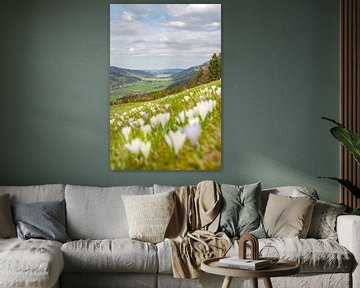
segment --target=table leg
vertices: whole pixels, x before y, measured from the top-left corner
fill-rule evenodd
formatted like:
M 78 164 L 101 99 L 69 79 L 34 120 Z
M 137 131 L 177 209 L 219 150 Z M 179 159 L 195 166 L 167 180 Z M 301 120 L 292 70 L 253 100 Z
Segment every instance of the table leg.
M 252 286 L 254 288 L 258 288 L 258 279 L 256 278 L 251 278 Z
M 263 278 L 265 286 L 265 288 L 273 288 L 270 278 L 266 277 L 267 278 Z
M 225 276 L 222 286 L 222 288 L 230 288 L 231 280 L 232 282 L 232 277 L 230 276 Z

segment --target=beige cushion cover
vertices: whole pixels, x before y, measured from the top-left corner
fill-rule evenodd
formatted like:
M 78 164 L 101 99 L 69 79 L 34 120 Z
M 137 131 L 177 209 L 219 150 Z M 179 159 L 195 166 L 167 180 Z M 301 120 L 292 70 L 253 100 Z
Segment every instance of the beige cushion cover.
M 10 198 L 9 194 L 5 194 L 5 195 L 0 196 L 0 238 L 11 238 L 16 237 L 16 230 L 15 225 L 12 218 L 11 209 Z
M 313 210 L 316 200 L 310 197 L 295 197 L 281 196 L 270 193 L 264 217 L 264 227 L 269 237 L 290 238 L 294 237 L 305 238 L 309 229 Z
M 157 243 L 163 240 L 168 225 L 173 213 L 175 205 L 173 195 L 174 191 L 153 195 L 126 195 L 122 196 L 126 212 L 129 229 L 129 238 L 139 240 L 155 243 Z

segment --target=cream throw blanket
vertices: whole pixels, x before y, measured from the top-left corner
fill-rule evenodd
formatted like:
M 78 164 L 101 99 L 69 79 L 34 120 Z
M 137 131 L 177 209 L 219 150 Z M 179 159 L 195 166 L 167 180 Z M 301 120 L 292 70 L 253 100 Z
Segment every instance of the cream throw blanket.
M 176 189 L 174 194 L 175 200 L 175 211 L 166 231 L 165 236 L 170 245 L 172 253 L 172 262 L 173 274 L 175 278 L 199 278 L 202 274 L 200 267 L 202 261 L 209 258 L 224 256 L 231 246 L 231 241 L 223 232 L 215 233 L 218 227 L 221 207 L 221 191 L 218 184 L 212 181 L 202 181 L 196 187 L 190 186 L 183 186 Z

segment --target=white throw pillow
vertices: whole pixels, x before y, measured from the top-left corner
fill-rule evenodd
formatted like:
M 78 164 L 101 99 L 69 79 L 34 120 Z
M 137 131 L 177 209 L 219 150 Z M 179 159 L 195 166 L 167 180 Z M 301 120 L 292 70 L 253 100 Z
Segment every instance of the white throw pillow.
M 152 195 L 126 195 L 122 196 L 126 212 L 129 229 L 129 238 L 154 243 L 161 242 L 164 238 L 165 233 L 173 213 L 175 205 L 175 202 L 173 196 L 174 191 Z

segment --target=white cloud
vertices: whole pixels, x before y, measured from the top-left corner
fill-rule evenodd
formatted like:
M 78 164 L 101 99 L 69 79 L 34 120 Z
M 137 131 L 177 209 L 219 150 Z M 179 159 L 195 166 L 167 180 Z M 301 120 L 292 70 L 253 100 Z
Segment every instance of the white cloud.
M 186 23 L 182 21 L 170 21 L 168 25 L 171 27 L 179 27 L 177 28 L 185 27 L 186 25 Z
M 217 4 L 206 5 L 202 4 L 186 5 L 188 4 L 149 4 L 145 5 L 135 4 L 116 4 L 118 8 L 110 11 L 117 14 L 111 14 L 110 39 L 110 61 L 111 65 L 132 69 L 186 68 L 201 64 L 209 59 L 214 52 L 219 53 L 221 50 L 221 15 L 220 11 L 221 5 Z
M 122 19 L 128 22 L 132 22 L 133 20 L 133 14 L 127 11 L 124 11 L 122 14 Z
M 222 25 L 218 22 L 211 22 L 213 23 L 209 23 L 208 26 L 212 28 L 217 28 L 221 26 Z
M 221 4 L 186 4 L 188 5 L 180 4 L 168 4 L 167 7 L 169 14 L 175 17 L 186 16 L 190 16 L 208 14 L 206 15 L 218 14 L 221 10 Z
M 170 43 L 171 41 L 166 37 L 161 37 L 159 40 L 160 43 Z

